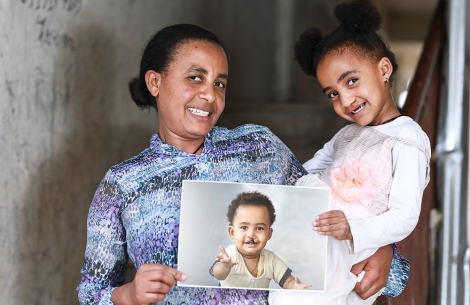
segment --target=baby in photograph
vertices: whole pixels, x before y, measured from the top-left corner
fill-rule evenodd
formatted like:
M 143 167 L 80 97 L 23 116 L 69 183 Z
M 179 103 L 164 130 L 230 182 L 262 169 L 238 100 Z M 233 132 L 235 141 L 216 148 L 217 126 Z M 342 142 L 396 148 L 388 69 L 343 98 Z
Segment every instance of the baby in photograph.
M 276 218 L 274 206 L 268 197 L 258 192 L 242 192 L 233 200 L 228 208 L 227 217 L 229 222 L 228 233 L 235 243 L 226 248 L 219 246 L 221 252 L 216 256 L 216 260 L 210 269 L 210 274 L 220 281 L 220 286 L 225 287 L 258 288 L 268 288 L 272 279 L 284 289 L 294 289 L 305 290 L 312 286 L 311 284 L 302 284 L 298 278 L 294 278 L 291 274 L 292 270 L 272 251 L 265 249 L 268 240 L 272 237 L 273 231 L 271 227 Z

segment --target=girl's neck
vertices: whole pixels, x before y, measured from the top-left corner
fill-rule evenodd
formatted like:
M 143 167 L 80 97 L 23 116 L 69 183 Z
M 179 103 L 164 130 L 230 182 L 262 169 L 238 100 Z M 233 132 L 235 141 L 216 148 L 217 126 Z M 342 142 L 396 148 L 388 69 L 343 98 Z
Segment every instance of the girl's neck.
M 369 126 L 378 126 L 392 121 L 400 116 L 401 116 L 401 114 L 398 109 L 396 105 L 391 97 L 389 101 L 384 107 L 374 120 L 374 121 L 369 124 Z

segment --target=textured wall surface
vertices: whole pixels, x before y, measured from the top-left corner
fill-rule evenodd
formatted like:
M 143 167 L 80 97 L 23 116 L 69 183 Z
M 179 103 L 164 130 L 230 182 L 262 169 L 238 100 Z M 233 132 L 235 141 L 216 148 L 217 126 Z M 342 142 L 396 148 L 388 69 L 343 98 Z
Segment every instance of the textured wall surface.
M 142 48 L 149 37 L 159 28 L 172 23 L 187 22 L 199 24 L 215 32 L 226 43 L 230 62 L 230 77 L 227 101 L 255 101 L 268 102 L 275 99 L 274 76 L 277 72 L 273 50 L 278 42 L 274 33 L 276 18 L 281 18 L 270 0 L 257 1 L 245 0 L 241 1 L 125 0 L 0 0 L 0 262 L 0 304 L 78 304 L 75 288 L 80 280 L 79 270 L 82 264 L 86 238 L 86 218 L 90 202 L 101 179 L 109 167 L 130 157 L 147 147 L 150 135 L 157 130 L 156 114 L 152 111 L 140 111 L 131 102 L 127 92 L 127 81 L 137 73 Z M 304 78 L 298 68 L 292 64 L 291 72 L 294 77 L 291 100 L 312 101 L 314 80 Z M 311 7 L 301 5 L 310 1 L 300 1 L 295 13 L 308 18 L 292 27 L 297 31 L 290 37 L 295 39 L 305 26 L 310 25 Z M 269 124 L 280 123 L 276 130 L 304 127 L 285 123 L 281 117 L 270 117 Z M 294 123 L 298 119 L 294 114 L 291 119 Z M 302 82 L 309 85 L 298 88 Z M 250 108 L 259 112 L 263 108 Z M 319 10 L 317 16 L 325 15 Z
M 0 66 L 0 151 L 2 167 L 0 175 L 0 275 L 0 304 L 78 304 L 75 288 L 81 278 L 79 272 L 83 259 L 86 231 L 86 217 L 90 201 L 101 178 L 110 166 L 136 153 L 146 146 L 150 135 L 156 126 L 155 114 L 135 110 L 126 91 L 126 82 L 137 70 L 141 45 L 163 20 L 153 20 L 151 2 L 118 1 L 8 1 L 0 1 L 0 39 L 1 43 Z M 134 15 L 140 18 L 127 18 Z

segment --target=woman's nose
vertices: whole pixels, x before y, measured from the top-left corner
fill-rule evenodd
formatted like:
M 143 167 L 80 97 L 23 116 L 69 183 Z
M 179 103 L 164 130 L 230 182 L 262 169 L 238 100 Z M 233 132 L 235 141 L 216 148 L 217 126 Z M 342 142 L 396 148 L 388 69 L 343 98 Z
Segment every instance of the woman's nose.
M 216 99 L 216 94 L 214 86 L 211 84 L 212 85 L 207 85 L 202 88 L 198 95 L 198 97 L 205 100 L 209 103 L 213 103 Z

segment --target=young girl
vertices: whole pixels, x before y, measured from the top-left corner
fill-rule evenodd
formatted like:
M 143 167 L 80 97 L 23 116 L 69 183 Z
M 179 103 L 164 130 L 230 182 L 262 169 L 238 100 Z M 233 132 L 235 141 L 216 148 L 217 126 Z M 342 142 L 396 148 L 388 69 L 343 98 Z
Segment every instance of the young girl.
M 296 59 L 305 73 L 316 77 L 324 93 L 331 100 L 335 113 L 353 123 L 343 128 L 310 160 L 303 165 L 310 174 L 298 180 L 297 185 L 330 187 L 332 196 L 331 204 L 332 210 L 316 217 L 312 225 L 318 233 L 329 237 L 328 246 L 327 290 L 325 294 L 271 294 L 271 304 L 372 304 L 382 291 L 364 301 L 352 291 L 356 283 L 360 281 L 363 272 L 358 276 L 350 272 L 352 265 L 365 259 L 374 253 L 378 248 L 401 240 L 411 233 L 418 221 L 423 191 L 429 180 L 430 143 L 427 136 L 412 118 L 401 115 L 391 95 L 390 89 L 397 66 L 395 57 L 375 31 L 380 28 L 381 18 L 377 10 L 370 2 L 357 0 L 336 6 L 334 12 L 341 25 L 324 39 L 317 28 L 312 28 L 302 34 L 295 46 Z
M 235 244 L 225 248 L 220 246 L 221 253 L 216 256 L 216 260 L 210 270 L 211 274 L 220 281 L 221 287 L 260 288 L 269 288 L 269 284 L 272 279 L 284 289 L 294 289 L 305 290 L 312 286 L 311 284 L 302 284 L 298 278 L 291 275 L 292 271 L 275 253 L 265 248 L 268 241 L 272 236 L 273 231 L 272 226 L 276 218 L 275 209 L 270 199 L 265 195 L 258 192 L 242 192 L 232 201 L 228 208 L 227 217 L 229 224 L 228 231 Z

